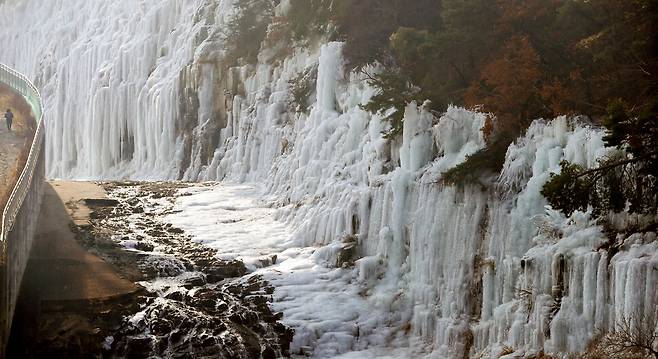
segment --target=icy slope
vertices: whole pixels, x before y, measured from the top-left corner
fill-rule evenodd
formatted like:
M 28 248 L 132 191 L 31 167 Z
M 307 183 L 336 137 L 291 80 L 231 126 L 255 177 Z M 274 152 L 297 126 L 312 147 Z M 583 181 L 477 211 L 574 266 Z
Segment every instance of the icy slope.
M 388 351 L 387 346 L 413 348 L 438 358 L 460 358 L 465 354 L 498 354 L 506 345 L 527 356 L 542 350 L 557 354 L 582 351 L 595 332 L 611 328 L 616 320 L 637 310 L 648 314 L 656 307 L 658 254 L 655 234 L 630 235 L 616 254 L 605 249 L 607 238 L 586 212 L 567 218 L 549 209 L 539 190 L 563 158 L 591 167 L 605 152 L 600 131 L 566 118 L 536 122 L 508 151 L 505 169 L 492 186 L 444 187 L 440 175 L 485 145 L 480 131 L 485 115 L 453 107 L 440 115 L 428 114 L 420 103 L 408 105 L 402 139 L 392 142 L 382 139 L 383 121 L 359 109 L 373 94 L 361 77 L 342 70 L 341 43 L 329 43 L 295 51 L 285 59 L 274 62 L 264 48 L 258 65 L 227 69 L 222 66 L 222 45 L 216 36 L 230 11 L 230 1 L 141 1 L 61 0 L 48 2 L 23 0 L 0 4 L 0 12 L 10 14 L 10 26 L 0 34 L 1 59 L 35 77 L 44 90 L 49 116 L 47 164 L 51 177 L 102 178 L 123 177 L 260 182 L 269 209 L 258 209 L 261 219 L 261 250 L 286 254 L 291 275 L 298 285 L 311 285 L 316 277 L 303 275 L 307 270 L 322 278 L 322 291 L 330 293 L 346 288 L 344 302 L 358 309 L 352 319 L 336 314 L 332 320 L 318 324 L 300 296 L 285 282 L 279 282 L 279 306 L 297 330 L 294 346 L 300 353 L 309 348 L 320 358 L 344 354 L 355 358 Z M 296 115 L 290 101 L 290 80 L 317 66 L 317 80 L 309 113 Z M 225 255 L 251 256 L 254 250 L 239 228 L 230 228 L 238 239 Z M 196 217 L 223 218 L 227 209 L 207 203 L 222 199 L 209 193 Z M 221 245 L 222 236 L 196 238 L 211 245 Z M 270 228 L 276 241 L 266 242 Z M 25 19 L 44 19 L 37 26 Z M 361 322 L 357 328 L 343 324 Z

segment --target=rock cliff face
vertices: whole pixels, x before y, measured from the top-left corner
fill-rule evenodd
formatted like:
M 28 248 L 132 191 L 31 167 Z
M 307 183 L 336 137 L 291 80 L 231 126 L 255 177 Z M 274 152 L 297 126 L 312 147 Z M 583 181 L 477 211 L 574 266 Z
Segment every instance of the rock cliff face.
M 227 68 L 220 34 L 232 12 L 232 1 L 216 0 L 115 0 L 59 0 L 55 1 L 17 0 L 0 5 L 0 12 L 10 18 L 0 36 L 0 59 L 34 77 L 46 99 L 48 173 L 52 177 L 211 180 L 264 183 L 271 203 L 281 207 L 278 217 L 296 229 L 293 238 L 300 245 L 343 249 L 347 237 L 356 242 L 344 264 L 354 264 L 352 279 L 371 306 L 375 323 L 345 336 L 335 350 L 340 353 L 374 346 L 423 347 L 428 356 L 454 358 L 481 354 L 496 355 L 511 348 L 528 357 L 542 351 L 559 355 L 583 351 L 596 332 L 611 329 L 615 322 L 636 312 L 651 314 L 658 303 L 658 244 L 655 233 L 631 233 L 643 219 L 623 214 L 612 219 L 617 234 L 609 235 L 586 213 L 577 212 L 569 218 L 548 208 L 539 190 L 564 159 L 589 167 L 606 154 L 600 130 L 588 126 L 584 120 L 562 118 L 535 121 L 525 134 L 509 147 L 503 173 L 479 186 L 452 187 L 442 184 L 442 174 L 485 145 L 480 131 L 486 115 L 454 107 L 439 115 L 428 113 L 421 104 L 408 104 L 402 139 L 390 142 L 380 135 L 386 124 L 359 108 L 374 94 L 360 75 L 342 69 L 341 43 L 329 42 L 292 50 L 286 58 L 274 58 L 270 49 L 262 47 L 257 65 Z M 297 113 L 292 103 L 291 82 L 306 72 L 314 89 L 307 113 Z M 296 347 L 312 346 L 322 341 L 322 330 L 302 337 L 297 331 Z M 333 250 L 327 262 L 336 263 L 345 251 Z

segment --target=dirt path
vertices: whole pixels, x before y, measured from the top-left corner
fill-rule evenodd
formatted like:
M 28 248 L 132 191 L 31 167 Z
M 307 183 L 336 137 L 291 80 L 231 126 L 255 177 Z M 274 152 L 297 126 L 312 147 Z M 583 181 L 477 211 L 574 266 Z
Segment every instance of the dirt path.
M 36 126 L 36 122 L 29 106 L 23 98 L 8 87 L 0 84 L 0 205 L 3 207 L 24 165 L 32 140 Z M 4 114 L 7 109 L 11 109 L 14 114 L 14 120 L 11 132 L 7 129 Z

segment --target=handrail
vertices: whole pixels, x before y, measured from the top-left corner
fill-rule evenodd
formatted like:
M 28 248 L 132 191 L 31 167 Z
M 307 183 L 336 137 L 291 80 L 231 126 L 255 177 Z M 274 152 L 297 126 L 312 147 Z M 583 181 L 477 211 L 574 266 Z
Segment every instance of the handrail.
M 9 86 L 21 94 L 31 107 L 35 118 L 37 122 L 37 128 L 30 149 L 27 161 L 8 199 L 2 212 L 2 223 L 0 231 L 0 243 L 5 243 L 7 238 L 7 234 L 11 231 L 19 211 L 28 192 L 36 169 L 44 139 L 43 108 L 40 93 L 27 77 L 3 64 L 0 64 L 0 82 Z M 4 244 L 2 247 L 7 248 Z
M 41 196 L 44 180 L 45 171 L 44 166 L 44 133 L 43 108 L 39 92 L 27 77 L 5 65 L 0 64 L 0 83 L 5 84 L 24 98 L 31 107 L 37 125 L 26 162 L 3 208 L 0 229 L 0 359 L 4 358 L 22 279 L 30 256 L 30 252 L 36 231 L 41 202 Z

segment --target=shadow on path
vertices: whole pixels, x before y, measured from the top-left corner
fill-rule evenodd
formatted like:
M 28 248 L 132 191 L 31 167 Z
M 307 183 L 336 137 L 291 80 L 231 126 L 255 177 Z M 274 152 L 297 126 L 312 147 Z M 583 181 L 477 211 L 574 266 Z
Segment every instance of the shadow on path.
M 139 288 L 131 282 L 120 277 L 112 266 L 98 257 L 88 252 L 78 243 L 72 230 L 73 218 L 65 203 L 75 203 L 74 217 L 76 223 L 86 220 L 77 214 L 85 198 L 104 198 L 104 192 L 93 183 L 59 182 L 61 183 L 47 183 L 44 187 L 43 200 L 36 237 L 23 282 L 9 342 L 9 357 L 33 357 L 29 352 L 36 340 L 55 340 L 63 334 L 58 332 L 48 332 L 50 327 L 57 328 L 57 331 L 74 333 L 95 330 L 84 326 L 94 325 L 75 319 L 79 315 L 87 316 L 97 310 L 106 310 L 106 304 L 111 301 L 130 299 Z M 60 322 L 54 323 L 52 318 L 60 318 Z M 85 344 L 81 343 L 79 348 L 84 348 Z M 81 211 L 88 215 L 89 211 Z

